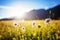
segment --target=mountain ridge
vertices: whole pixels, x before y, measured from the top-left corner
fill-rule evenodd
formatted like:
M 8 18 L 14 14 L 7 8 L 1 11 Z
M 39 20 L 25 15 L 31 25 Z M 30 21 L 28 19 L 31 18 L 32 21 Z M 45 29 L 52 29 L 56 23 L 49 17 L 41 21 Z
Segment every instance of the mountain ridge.
M 60 19 L 60 5 L 58 5 L 52 8 L 46 9 L 48 10 L 42 9 L 34 10 L 36 9 L 32 10 L 25 15 L 28 15 L 24 18 L 27 19 L 45 19 L 50 17 L 52 19 Z M 36 18 L 36 16 L 37 16 L 37 17 Z

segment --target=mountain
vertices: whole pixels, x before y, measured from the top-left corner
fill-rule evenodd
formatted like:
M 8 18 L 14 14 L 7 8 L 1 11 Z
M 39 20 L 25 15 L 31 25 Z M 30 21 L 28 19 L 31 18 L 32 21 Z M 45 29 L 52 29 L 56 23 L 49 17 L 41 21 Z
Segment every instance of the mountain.
M 32 20 L 39 19 L 43 19 L 47 18 L 49 14 L 48 13 L 45 9 L 41 9 L 37 10 L 31 10 L 30 12 L 26 13 L 25 17 L 26 15 L 25 19 L 34 19 Z M 46 15 L 47 15 L 47 16 L 46 17 Z
M 45 19 L 51 17 L 49 18 L 56 19 L 60 19 L 60 5 L 58 5 L 54 7 L 46 10 L 45 9 L 41 9 L 35 10 L 35 9 L 30 11 L 27 13 L 26 14 L 24 17 L 26 18 L 24 19 L 34 19 L 32 20 L 39 19 Z
M 60 5 L 58 5 L 54 7 L 47 10 L 48 12 L 51 11 L 51 18 L 54 19 L 60 19 Z

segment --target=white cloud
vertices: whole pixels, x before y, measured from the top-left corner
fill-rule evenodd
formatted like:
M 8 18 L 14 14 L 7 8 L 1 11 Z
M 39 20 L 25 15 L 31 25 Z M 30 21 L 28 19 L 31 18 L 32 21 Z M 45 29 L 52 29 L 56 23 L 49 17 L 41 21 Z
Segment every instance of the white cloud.
M 0 6 L 0 8 L 9 9 L 13 7 L 5 6 Z

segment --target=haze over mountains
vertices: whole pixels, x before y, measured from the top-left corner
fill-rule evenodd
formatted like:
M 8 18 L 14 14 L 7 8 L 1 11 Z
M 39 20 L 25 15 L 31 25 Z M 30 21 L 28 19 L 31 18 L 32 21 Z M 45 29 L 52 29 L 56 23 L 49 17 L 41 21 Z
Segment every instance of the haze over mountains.
M 50 8 L 46 10 L 44 9 L 32 10 L 25 15 L 25 19 L 45 19 L 51 17 L 49 18 L 56 19 L 60 19 L 60 5 L 58 5 L 52 8 Z
M 32 20 L 39 20 L 37 19 L 41 20 L 39 19 L 45 19 L 50 17 L 52 19 L 60 19 L 60 5 L 58 5 L 52 8 L 46 9 L 48 10 L 42 9 L 36 9 L 38 10 L 34 9 L 26 13 L 26 15 L 23 15 L 25 16 L 21 19 Z M 13 20 L 18 18 L 13 17 L 11 18 L 6 18 L 0 19 L 1 20 Z

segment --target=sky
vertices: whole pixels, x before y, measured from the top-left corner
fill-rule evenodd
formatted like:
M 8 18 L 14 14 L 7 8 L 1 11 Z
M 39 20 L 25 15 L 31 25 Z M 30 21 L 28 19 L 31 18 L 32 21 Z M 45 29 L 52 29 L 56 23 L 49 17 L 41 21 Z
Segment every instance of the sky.
M 0 0 L 0 18 L 11 17 L 15 16 L 17 17 L 21 17 L 25 14 L 24 13 L 34 9 L 48 9 L 60 4 L 60 0 Z

